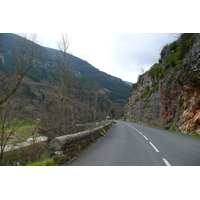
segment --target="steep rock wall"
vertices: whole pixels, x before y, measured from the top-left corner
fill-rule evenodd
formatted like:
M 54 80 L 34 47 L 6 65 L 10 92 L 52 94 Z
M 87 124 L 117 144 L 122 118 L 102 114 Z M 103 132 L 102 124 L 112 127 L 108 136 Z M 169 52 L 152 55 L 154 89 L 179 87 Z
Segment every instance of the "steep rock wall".
M 183 93 L 181 101 L 180 125 L 180 129 L 185 132 L 195 132 L 199 134 L 200 136 L 200 34 L 196 34 L 195 36 L 195 40 L 191 49 L 185 58 L 182 67 L 178 73 L 179 79 L 180 85 L 181 83 Z
M 161 58 L 159 59 L 159 63 L 154 64 L 151 69 L 139 77 L 137 83 L 133 85 L 131 93 L 127 104 L 125 108 L 125 120 L 157 125 L 167 127 L 173 130 L 180 130 L 185 133 L 193 133 L 200 134 L 200 34 L 182 34 L 179 39 L 171 44 L 164 47 L 161 53 Z

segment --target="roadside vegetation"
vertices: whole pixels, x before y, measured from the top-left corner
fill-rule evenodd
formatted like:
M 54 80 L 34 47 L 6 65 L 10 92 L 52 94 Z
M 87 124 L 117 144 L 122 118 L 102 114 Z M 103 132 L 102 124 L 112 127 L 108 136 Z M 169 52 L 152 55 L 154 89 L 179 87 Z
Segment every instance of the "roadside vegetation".
M 40 123 L 36 121 L 25 121 L 17 119 L 14 119 L 5 130 L 5 132 L 9 134 L 16 127 L 20 127 L 12 134 L 11 138 L 17 142 L 24 142 L 28 140 L 26 139 L 33 137 L 37 137 L 42 136 L 38 133 L 38 129 L 40 125 Z M 2 127 L 2 123 L 0 121 L 0 127 Z M 9 143 L 12 143 L 10 140 Z
M 69 54 L 69 42 L 67 34 L 62 34 L 59 42 L 57 42 L 59 51 L 46 48 L 39 45 L 36 33 L 29 36 L 23 34 L 23 38 L 13 34 L 2 34 L 0 36 L 0 165 L 22 165 L 45 158 L 45 154 L 49 143 L 54 137 L 77 132 L 87 129 L 88 125 L 105 120 L 107 116 L 114 118 L 122 115 L 123 109 L 117 109 L 115 102 L 120 102 L 116 105 L 120 107 L 123 103 L 122 99 L 118 101 L 119 97 L 126 98 L 128 87 L 117 80 L 113 83 L 112 77 L 105 75 L 105 80 L 102 80 L 102 76 L 98 75 L 94 76 L 94 72 L 100 72 L 85 61 L 74 57 Z M 25 147 L 7 152 L 8 147 L 16 146 L 28 140 L 33 140 L 40 136 L 47 136 L 47 142 L 43 142 L 33 145 L 33 149 Z M 86 79 L 84 82 L 74 70 L 78 69 Z M 109 86 L 112 91 L 102 89 L 102 82 L 107 87 Z M 82 65 L 84 62 L 88 71 L 83 71 Z M 75 69 L 70 65 L 73 58 Z M 118 91 L 119 87 L 123 92 Z M 91 78 L 87 78 L 90 74 Z M 88 80 L 90 84 L 87 85 Z
M 26 166 L 58 166 L 65 163 L 71 159 L 63 155 L 57 155 L 53 157 L 48 157 L 40 161 L 32 163 L 27 164 Z

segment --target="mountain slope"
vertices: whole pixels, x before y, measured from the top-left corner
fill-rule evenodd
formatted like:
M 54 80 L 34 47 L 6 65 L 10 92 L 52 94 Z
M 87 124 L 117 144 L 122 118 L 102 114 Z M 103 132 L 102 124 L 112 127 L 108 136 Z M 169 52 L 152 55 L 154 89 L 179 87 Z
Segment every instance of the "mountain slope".
M 174 130 L 180 130 L 185 133 L 189 133 L 200 134 L 200 34 L 186 33 L 188 34 L 181 34 L 179 39 L 170 44 L 165 46 L 161 52 L 159 62 L 153 65 L 151 69 L 139 77 L 137 83 L 133 85 L 130 97 L 125 109 L 125 119 L 128 121 L 132 121 L 162 126 Z
M 98 86 L 98 91 L 99 95 L 103 100 L 105 105 L 104 111 L 106 111 L 111 104 L 115 103 L 119 109 L 123 109 L 127 99 L 130 92 L 131 87 L 123 82 L 121 79 L 114 77 L 103 72 L 94 67 L 86 61 L 83 60 L 75 56 L 68 54 L 70 58 L 70 66 L 74 71 L 74 76 L 80 79 L 81 87 L 85 86 L 88 90 L 88 95 L 92 91 L 94 87 L 95 82 Z M 38 44 L 38 48 L 43 52 L 41 61 L 38 65 L 33 67 L 28 75 L 29 80 L 39 84 L 39 83 L 43 84 L 47 84 L 47 85 L 51 83 L 53 78 L 57 77 L 57 71 L 58 67 L 57 65 L 56 56 L 59 52 L 59 50 L 43 47 Z M 0 50 L 0 55 L 3 62 L 1 66 L 1 70 L 6 71 L 12 71 L 12 63 L 13 61 L 12 52 L 15 42 L 21 38 L 20 36 L 13 34 L 7 33 L 5 34 L 0 34 L 1 45 Z M 102 104 L 102 99 L 100 103 Z
M 111 92 L 111 96 L 113 96 L 113 99 L 121 99 L 126 100 L 128 97 L 130 91 L 130 87 L 125 84 L 122 80 L 113 76 L 109 75 L 106 73 L 101 71 L 90 64 L 88 62 L 77 57 L 72 55 L 70 55 L 70 66 L 75 70 L 77 75 L 82 79 L 82 81 L 88 85 L 94 84 L 95 78 L 97 78 L 98 83 L 101 88 L 105 88 Z M 45 49 L 50 53 L 50 55 L 56 56 L 56 55 L 58 52 L 59 51 L 54 49 L 48 48 Z

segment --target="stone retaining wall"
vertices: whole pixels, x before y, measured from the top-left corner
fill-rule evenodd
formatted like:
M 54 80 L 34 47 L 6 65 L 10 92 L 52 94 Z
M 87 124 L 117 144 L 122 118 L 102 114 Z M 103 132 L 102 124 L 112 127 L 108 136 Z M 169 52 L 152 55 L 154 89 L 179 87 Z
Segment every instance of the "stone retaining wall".
M 50 143 L 49 148 L 49 150 L 50 156 L 59 155 L 65 155 L 71 157 L 75 156 L 79 152 L 87 147 L 98 138 L 101 136 L 105 135 L 106 130 L 112 125 L 112 121 L 110 121 L 104 125 L 101 126 L 93 129 L 69 135 L 66 135 L 54 138 Z

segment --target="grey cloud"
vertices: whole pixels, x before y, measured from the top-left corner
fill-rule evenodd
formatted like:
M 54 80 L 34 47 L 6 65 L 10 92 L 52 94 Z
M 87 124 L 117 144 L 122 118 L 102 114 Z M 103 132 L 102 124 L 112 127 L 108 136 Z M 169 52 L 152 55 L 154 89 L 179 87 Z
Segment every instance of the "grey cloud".
M 158 33 L 145 33 L 141 34 L 137 33 L 121 33 L 123 34 L 118 34 L 118 35 L 112 45 L 111 63 L 114 63 L 119 66 L 128 70 L 139 68 L 138 69 L 144 68 L 144 66 L 151 66 L 158 61 L 159 57 L 159 54 L 161 50 L 164 45 L 171 42 L 176 39 L 170 34 Z

